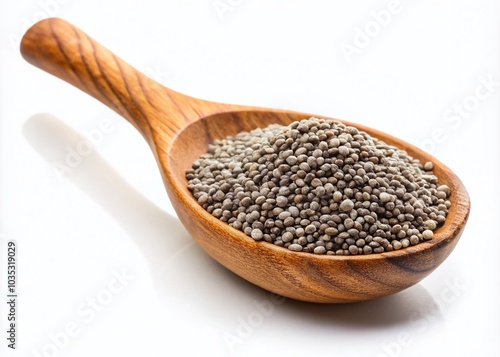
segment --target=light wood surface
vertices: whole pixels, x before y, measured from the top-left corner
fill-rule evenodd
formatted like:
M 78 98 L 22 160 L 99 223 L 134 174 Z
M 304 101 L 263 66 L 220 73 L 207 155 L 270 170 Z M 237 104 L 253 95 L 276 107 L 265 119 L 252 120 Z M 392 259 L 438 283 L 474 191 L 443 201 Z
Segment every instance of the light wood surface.
M 354 126 L 387 143 L 404 149 L 423 162 L 434 161 L 436 174 L 442 184 L 450 186 L 452 203 L 446 223 L 437 229 L 432 240 L 405 249 L 379 254 L 356 256 L 333 256 L 299 253 L 264 242 L 257 242 L 244 234 L 213 217 L 200 206 L 188 190 L 185 172 L 196 158 L 206 151 L 208 143 L 215 139 L 274 123 L 285 124 L 310 117 L 312 114 L 209 102 L 184 95 L 164 87 L 136 70 L 77 28 L 61 19 L 50 18 L 36 24 L 28 30 L 21 43 L 21 52 L 25 59 L 34 65 L 64 80 L 99 100 L 129 121 L 144 137 L 149 144 L 156 158 L 170 199 L 180 219 L 195 240 L 206 252 L 220 263 L 243 278 L 265 289 L 290 298 L 319 303 L 340 303 L 367 300 L 398 292 L 417 283 L 429 274 L 446 259 L 457 243 L 464 229 L 470 209 L 469 197 L 462 183 L 452 171 L 440 162 L 421 150 L 401 140 L 379 131 L 342 120 L 345 124 Z

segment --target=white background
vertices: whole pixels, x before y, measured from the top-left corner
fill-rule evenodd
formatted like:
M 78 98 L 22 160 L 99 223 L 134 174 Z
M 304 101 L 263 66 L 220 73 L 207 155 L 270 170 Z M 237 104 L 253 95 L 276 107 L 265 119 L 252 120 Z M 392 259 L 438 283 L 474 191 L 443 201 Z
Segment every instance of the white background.
M 389 1 L 232 0 L 168 1 L 0 0 L 1 229 L 1 356 L 6 350 L 6 243 L 14 238 L 18 245 L 18 341 L 13 356 L 272 356 L 440 356 L 500 356 L 498 227 L 500 209 L 498 204 L 500 84 L 499 57 L 499 1 L 430 1 L 402 0 L 389 19 L 378 14 L 387 12 Z M 399 294 L 369 302 L 347 305 L 319 305 L 271 299 L 269 293 L 246 282 L 219 266 L 197 247 L 176 218 L 165 192 L 153 157 L 140 135 L 126 122 L 99 103 L 65 83 L 23 62 L 16 43 L 30 22 L 52 14 L 71 21 L 145 73 L 177 91 L 213 101 L 292 109 L 358 122 L 390 133 L 429 150 L 458 174 L 468 189 L 473 204 L 469 222 L 458 246 L 444 264 L 421 283 Z M 93 152 L 68 174 L 58 177 L 53 168 L 55 162 L 64 163 L 68 147 L 75 148 L 87 134 L 109 120 L 113 127 L 96 144 Z M 357 44 L 356 53 L 347 56 L 342 49 Z M 223 14 L 214 9 L 216 3 L 229 6 Z M 466 107 L 457 115 L 458 106 Z M 121 283 L 114 276 L 123 275 Z

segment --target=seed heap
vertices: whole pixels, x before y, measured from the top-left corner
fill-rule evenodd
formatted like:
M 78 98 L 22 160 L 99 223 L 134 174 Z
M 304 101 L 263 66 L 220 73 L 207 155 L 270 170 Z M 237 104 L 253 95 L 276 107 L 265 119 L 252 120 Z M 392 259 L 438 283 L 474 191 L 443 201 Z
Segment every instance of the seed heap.
M 401 249 L 433 238 L 433 229 L 444 222 L 450 205 L 448 185 L 438 185 L 438 179 L 432 172 L 433 162 L 423 164 L 398 148 L 388 145 L 353 127 L 331 120 L 312 118 L 285 126 L 275 125 L 215 141 L 209 148 L 208 152 L 195 161 L 191 169 L 187 171 L 188 187 L 198 201 L 209 213 L 258 241 L 262 240 L 298 252 L 335 255 L 352 255 L 377 253 Z

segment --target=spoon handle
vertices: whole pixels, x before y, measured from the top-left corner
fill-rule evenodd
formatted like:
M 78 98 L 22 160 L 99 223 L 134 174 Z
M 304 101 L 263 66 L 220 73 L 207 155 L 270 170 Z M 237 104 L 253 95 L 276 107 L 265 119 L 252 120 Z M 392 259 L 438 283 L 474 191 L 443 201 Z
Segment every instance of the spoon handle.
M 125 118 L 138 129 L 151 146 L 155 145 L 155 134 L 160 132 L 164 139 L 172 139 L 191 122 L 210 114 L 223 111 L 224 104 L 209 102 L 184 95 L 164 87 L 135 69 L 73 25 L 59 18 L 48 18 L 33 25 L 24 36 L 21 43 L 21 53 L 28 62 L 62 79 L 97 99 Z

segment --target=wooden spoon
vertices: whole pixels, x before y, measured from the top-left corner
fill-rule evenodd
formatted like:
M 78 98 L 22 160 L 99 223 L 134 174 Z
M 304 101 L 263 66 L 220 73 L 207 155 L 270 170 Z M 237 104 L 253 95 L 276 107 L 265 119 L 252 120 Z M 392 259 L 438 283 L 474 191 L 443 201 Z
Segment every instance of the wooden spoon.
M 51 18 L 39 22 L 29 29 L 22 40 L 21 51 L 25 59 L 34 65 L 64 80 L 97 99 L 125 118 L 138 129 L 149 144 L 157 160 L 167 192 L 179 218 L 195 240 L 210 256 L 241 277 L 269 291 L 298 300 L 323 303 L 337 303 L 367 300 L 398 292 L 419 282 L 445 260 L 457 243 L 466 223 L 470 208 L 469 197 L 462 183 L 452 171 L 427 153 L 401 140 L 374 129 L 344 121 L 345 124 L 354 126 L 387 143 L 403 149 L 422 162 L 434 161 L 436 175 L 441 183 L 450 186 L 452 204 L 445 224 L 437 229 L 432 240 L 405 249 L 378 254 L 354 256 L 334 256 L 299 253 L 265 242 L 258 242 L 209 214 L 197 202 L 187 188 L 185 172 L 200 155 L 206 152 L 207 145 L 215 139 L 275 123 L 286 125 L 294 121 L 309 118 L 312 114 L 209 102 L 184 95 L 167 88 L 145 76 L 96 42 L 83 32 L 61 19 Z

